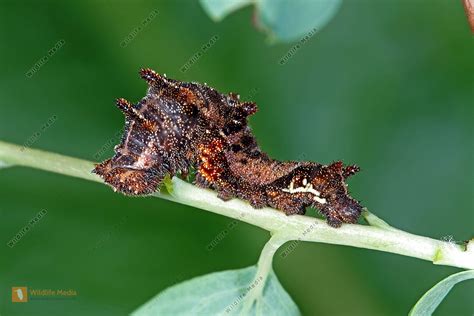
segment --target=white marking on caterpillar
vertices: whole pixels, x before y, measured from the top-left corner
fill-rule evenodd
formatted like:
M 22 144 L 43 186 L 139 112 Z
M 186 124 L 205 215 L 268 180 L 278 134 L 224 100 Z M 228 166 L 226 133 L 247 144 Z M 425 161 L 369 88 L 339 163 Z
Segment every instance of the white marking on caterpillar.
M 297 193 L 310 193 L 314 195 L 316 195 L 312 198 L 319 203 L 323 204 L 327 203 L 326 199 L 325 198 L 321 198 L 319 197 L 321 193 L 313 188 L 313 186 L 311 183 L 307 183 L 307 178 L 303 179 L 303 183 L 304 187 L 299 187 L 295 188 L 293 183 L 295 182 L 291 181 L 289 186 L 288 189 L 282 189 L 283 192 L 287 192 L 292 194 Z
M 321 198 L 316 196 L 312 198 L 317 202 L 321 204 L 326 204 L 326 202 L 327 202 L 325 198 Z

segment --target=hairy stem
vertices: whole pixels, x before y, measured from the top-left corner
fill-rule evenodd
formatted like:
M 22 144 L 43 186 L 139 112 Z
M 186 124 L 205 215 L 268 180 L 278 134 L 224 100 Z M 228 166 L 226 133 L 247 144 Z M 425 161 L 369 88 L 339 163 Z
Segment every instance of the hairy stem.
M 394 228 L 367 211 L 363 212 L 370 226 L 355 224 L 345 224 L 336 229 L 329 226 L 322 220 L 307 216 L 294 215 L 290 217 L 272 208 L 254 209 L 247 203 L 241 200 L 235 199 L 225 202 L 218 198 L 213 191 L 199 188 L 175 177 L 172 179 L 173 189 L 171 194 L 156 192 L 154 196 L 209 211 L 246 222 L 253 225 L 258 226 L 280 236 L 284 236 L 288 240 L 299 240 L 343 245 L 371 249 L 403 255 L 431 261 L 435 264 L 446 265 L 469 269 L 474 269 L 474 245 L 473 241 L 464 246 L 412 234 Z M 101 182 L 99 177 L 91 173 L 94 166 L 92 162 L 19 146 L 0 141 L 0 165 L 20 166 L 31 167 L 94 181 Z

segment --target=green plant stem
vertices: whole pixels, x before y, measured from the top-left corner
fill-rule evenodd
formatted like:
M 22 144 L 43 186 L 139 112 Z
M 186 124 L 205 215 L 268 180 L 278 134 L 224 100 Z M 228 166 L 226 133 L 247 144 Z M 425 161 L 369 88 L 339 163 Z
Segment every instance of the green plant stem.
M 469 269 L 474 269 L 474 246 L 472 241 L 465 246 L 461 246 L 450 242 L 437 240 L 408 233 L 392 227 L 374 215 L 366 211 L 364 214 L 370 226 L 357 224 L 345 224 L 336 229 L 329 226 L 322 220 L 307 216 L 296 215 L 287 216 L 281 212 L 271 208 L 255 209 L 242 200 L 235 199 L 225 202 L 218 198 L 213 191 L 199 188 L 175 177 L 172 179 L 173 189 L 171 194 L 156 192 L 154 196 L 209 211 L 246 222 L 267 230 L 274 234 L 284 235 L 290 240 L 299 240 L 343 245 L 389 252 L 431 261 L 435 264 L 446 265 Z M 90 172 L 94 166 L 92 162 L 19 146 L 0 141 L 0 164 L 15 166 L 31 167 L 94 181 L 101 182 L 100 178 Z
M 280 246 L 293 239 L 291 236 L 286 236 L 281 233 L 278 233 L 273 235 L 265 245 L 260 255 L 257 265 L 257 271 L 254 279 L 251 284 L 256 284 L 256 288 L 245 298 L 244 305 L 239 315 L 248 315 L 254 303 L 257 303 L 257 310 L 259 302 L 260 304 L 259 298 L 263 297 L 263 290 L 269 275 L 272 270 L 272 264 L 274 255 Z

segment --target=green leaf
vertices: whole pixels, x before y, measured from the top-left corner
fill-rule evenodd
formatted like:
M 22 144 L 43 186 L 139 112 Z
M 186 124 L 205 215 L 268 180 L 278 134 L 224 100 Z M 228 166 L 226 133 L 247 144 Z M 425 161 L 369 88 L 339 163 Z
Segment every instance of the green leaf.
M 449 292 L 457 283 L 470 279 L 474 279 L 474 270 L 470 270 L 457 273 L 450 276 L 438 283 L 421 297 L 421 298 L 415 305 L 410 312 L 409 316 L 420 316 L 431 315 Z
M 301 39 L 309 34 L 311 36 L 325 26 L 337 12 L 343 0 L 200 0 L 202 6 L 209 16 L 215 21 L 219 21 L 229 14 L 247 5 L 254 3 L 256 6 L 256 24 L 260 29 L 269 34 L 270 39 L 289 42 Z
M 173 286 L 160 293 L 138 309 L 132 315 L 138 316 L 161 315 L 237 315 L 242 309 L 248 298 L 254 296 L 258 290 L 256 286 L 260 279 L 256 278 L 257 266 L 252 266 L 247 268 L 213 273 L 192 279 Z M 300 315 L 298 308 L 280 284 L 275 274 L 271 272 L 268 276 L 262 295 L 257 296 L 256 304 L 253 304 L 248 314 L 253 315 Z
M 249 4 L 253 3 L 253 0 L 200 0 L 201 5 L 209 16 L 215 21 L 219 21 L 229 14 Z
M 259 15 L 259 22 L 263 29 L 268 31 L 272 37 L 282 41 L 288 42 L 299 39 L 309 33 L 314 33 L 322 29 L 331 19 L 337 12 L 343 0 L 259 0 L 257 3 Z

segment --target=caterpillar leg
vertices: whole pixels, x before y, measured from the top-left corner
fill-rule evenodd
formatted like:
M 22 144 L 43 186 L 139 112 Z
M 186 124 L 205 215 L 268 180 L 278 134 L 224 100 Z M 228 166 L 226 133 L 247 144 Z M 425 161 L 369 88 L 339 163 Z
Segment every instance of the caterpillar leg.
M 361 207 L 359 203 L 355 200 L 348 198 L 343 198 L 339 197 L 337 201 L 321 206 L 322 205 L 316 205 L 319 209 L 321 214 L 325 216 L 329 225 L 336 228 L 341 226 L 343 222 L 344 223 L 356 223 L 361 213 Z
M 272 190 L 267 193 L 270 198 L 268 200 L 270 206 L 279 210 L 283 211 L 287 215 L 299 214 L 301 215 L 305 214 L 306 210 L 306 206 L 310 204 L 300 196 L 294 196 L 291 194 Z
M 97 174 L 109 185 L 113 187 L 114 191 L 118 191 L 126 195 L 147 195 L 156 191 L 158 186 L 163 179 L 164 175 L 155 168 L 143 169 L 144 170 L 133 169 L 125 167 L 113 167 L 110 159 L 98 164 L 92 172 Z

